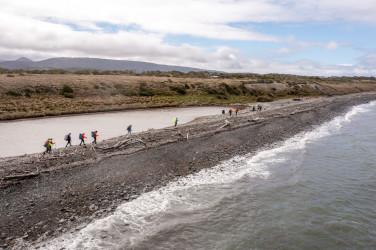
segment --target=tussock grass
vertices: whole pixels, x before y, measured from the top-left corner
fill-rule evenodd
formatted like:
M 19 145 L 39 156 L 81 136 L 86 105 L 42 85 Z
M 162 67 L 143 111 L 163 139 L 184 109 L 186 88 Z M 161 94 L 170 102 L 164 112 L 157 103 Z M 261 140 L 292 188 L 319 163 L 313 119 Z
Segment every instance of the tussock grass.
M 81 75 L 73 74 L 51 75 L 20 75 L 15 73 L 14 77 L 9 77 L 5 74 L 0 74 L 0 120 L 43 116 L 130 109 L 154 107 L 201 105 L 215 105 L 235 103 L 242 103 L 271 101 L 284 98 L 295 98 L 305 96 L 336 95 L 372 91 L 376 91 L 376 82 L 372 80 L 363 80 L 347 78 L 341 80 L 335 79 L 308 78 L 294 77 L 287 78 L 280 75 L 263 75 L 258 78 L 233 77 L 227 78 L 202 78 L 142 76 L 118 75 Z

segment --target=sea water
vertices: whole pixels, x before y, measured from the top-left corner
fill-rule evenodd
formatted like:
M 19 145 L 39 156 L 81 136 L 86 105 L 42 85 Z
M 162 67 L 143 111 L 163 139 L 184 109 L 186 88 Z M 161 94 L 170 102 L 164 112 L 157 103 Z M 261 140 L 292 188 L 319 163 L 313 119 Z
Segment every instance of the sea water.
M 93 222 L 77 232 L 66 234 L 38 245 L 48 249 L 243 249 L 376 249 L 376 101 L 354 107 L 347 113 L 311 131 L 301 133 L 285 141 L 263 149 L 252 155 L 235 157 L 214 167 L 180 179 L 158 190 L 143 194 L 138 198 L 120 205 L 113 214 Z

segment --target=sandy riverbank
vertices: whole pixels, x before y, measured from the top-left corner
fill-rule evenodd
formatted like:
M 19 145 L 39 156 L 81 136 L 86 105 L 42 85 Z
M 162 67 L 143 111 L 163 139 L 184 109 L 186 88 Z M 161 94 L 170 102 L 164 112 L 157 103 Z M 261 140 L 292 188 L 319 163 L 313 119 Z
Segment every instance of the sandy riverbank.
M 248 108 L 236 116 L 216 116 L 174 128 L 154 130 L 102 142 L 95 148 L 84 148 L 74 147 L 55 152 L 53 155 L 43 158 L 38 154 L 1 159 L 0 164 L 1 193 L 0 202 L 0 211 L 3 216 L 0 219 L 0 246 L 8 247 L 16 243 L 18 238 L 28 241 L 56 236 L 71 229 L 80 224 L 108 214 L 119 204 L 136 198 L 141 194 L 162 186 L 175 179 L 215 165 L 236 155 L 252 153 L 262 148 L 323 123 L 343 113 L 351 106 L 376 99 L 375 92 L 325 98 L 293 100 L 283 100 L 263 105 L 265 110 L 261 112 L 249 112 Z

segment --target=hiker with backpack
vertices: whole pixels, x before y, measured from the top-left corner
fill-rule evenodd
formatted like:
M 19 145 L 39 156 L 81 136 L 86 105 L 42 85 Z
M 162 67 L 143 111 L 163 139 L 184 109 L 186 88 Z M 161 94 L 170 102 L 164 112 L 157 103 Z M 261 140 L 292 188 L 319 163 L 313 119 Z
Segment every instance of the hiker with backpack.
M 56 143 L 54 143 L 52 138 L 50 138 L 45 142 L 44 147 L 46 147 L 46 151 L 43 153 L 51 153 L 52 151 L 52 145 L 54 144 Z
M 231 108 L 229 111 L 229 115 L 231 116 L 233 111 L 232 110 Z
M 178 122 L 178 118 L 176 116 L 173 121 L 174 121 L 174 126 L 176 127 Z
M 237 116 L 238 110 L 238 108 L 235 108 L 235 112 Z
M 94 141 L 91 143 L 93 143 L 97 144 L 96 140 L 97 136 L 98 136 L 97 131 L 92 131 L 91 134 L 92 138 L 93 136 Z
M 68 145 L 72 146 L 71 143 L 71 133 L 70 133 L 66 135 L 64 139 L 66 142 L 67 140 L 67 143 L 65 147 L 69 146 Z
M 80 141 L 81 139 L 80 145 L 80 147 L 82 143 L 86 146 L 84 139 L 88 137 L 85 137 L 85 133 L 80 133 L 79 136 Z
M 132 130 L 132 125 L 129 125 L 127 128 L 128 133 L 126 134 L 131 134 Z

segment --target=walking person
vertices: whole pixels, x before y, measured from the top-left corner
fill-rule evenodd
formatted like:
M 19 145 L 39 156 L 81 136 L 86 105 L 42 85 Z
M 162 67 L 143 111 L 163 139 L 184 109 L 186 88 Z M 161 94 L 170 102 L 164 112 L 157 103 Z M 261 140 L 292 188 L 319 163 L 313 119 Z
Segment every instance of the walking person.
M 64 139 L 68 142 L 67 143 L 65 147 L 69 146 L 68 145 L 72 146 L 71 143 L 71 133 L 70 133 L 66 135 Z
M 43 153 L 51 153 L 52 151 L 52 145 L 56 143 L 53 142 L 53 138 L 49 138 L 45 143 L 44 146 L 46 147 L 46 151 Z
M 98 135 L 97 131 L 92 131 L 92 136 L 94 140 L 95 141 L 91 142 L 97 144 L 96 139 L 99 135 Z
M 229 111 L 229 115 L 232 116 L 232 112 L 233 112 L 231 108 Z
M 85 137 L 85 133 L 80 133 L 79 136 L 80 141 L 81 139 L 80 145 L 81 147 L 82 143 L 86 146 L 84 139 L 88 137 Z
M 237 107 L 235 110 L 236 116 L 237 116 L 238 111 Z
M 176 127 L 178 122 L 178 118 L 176 116 L 173 121 L 174 121 L 174 126 Z
M 127 128 L 128 133 L 126 134 L 131 134 L 132 130 L 132 125 L 129 125 Z

